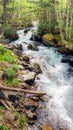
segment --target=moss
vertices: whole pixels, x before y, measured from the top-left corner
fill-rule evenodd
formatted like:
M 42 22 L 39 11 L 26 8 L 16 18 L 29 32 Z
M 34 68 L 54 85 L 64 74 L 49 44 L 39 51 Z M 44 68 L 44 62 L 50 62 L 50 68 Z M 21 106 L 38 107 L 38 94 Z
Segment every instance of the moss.
M 43 35 L 42 39 L 43 37 L 43 40 L 49 41 L 53 41 L 54 37 L 55 36 L 50 33 L 48 34 Z

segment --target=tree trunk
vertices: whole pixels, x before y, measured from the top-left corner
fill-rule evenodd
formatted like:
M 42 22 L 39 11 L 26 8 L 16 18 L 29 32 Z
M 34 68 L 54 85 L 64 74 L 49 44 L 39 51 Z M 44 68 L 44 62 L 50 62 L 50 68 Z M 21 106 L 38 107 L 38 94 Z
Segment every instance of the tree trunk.
M 8 0 L 3 0 L 3 10 L 2 19 L 4 22 L 5 23 L 6 22 L 7 14 L 7 6 Z

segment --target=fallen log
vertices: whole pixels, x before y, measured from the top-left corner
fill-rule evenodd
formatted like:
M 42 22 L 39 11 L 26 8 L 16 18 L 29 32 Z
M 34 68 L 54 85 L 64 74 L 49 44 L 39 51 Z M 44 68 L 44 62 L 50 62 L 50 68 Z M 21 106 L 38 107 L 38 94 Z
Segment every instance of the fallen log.
M 0 90 L 4 90 L 9 91 L 19 92 L 27 94 L 27 93 L 30 94 L 34 94 L 40 96 L 46 95 L 46 93 L 34 91 L 21 89 L 15 88 L 4 87 L 0 87 Z

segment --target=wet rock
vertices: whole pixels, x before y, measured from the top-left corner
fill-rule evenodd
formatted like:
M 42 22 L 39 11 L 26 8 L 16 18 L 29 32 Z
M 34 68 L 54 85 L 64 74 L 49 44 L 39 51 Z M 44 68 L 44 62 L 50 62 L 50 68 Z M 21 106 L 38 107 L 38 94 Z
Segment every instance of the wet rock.
M 22 51 L 15 49 L 13 49 L 13 50 L 17 56 L 21 56 L 22 55 Z
M 8 95 L 9 100 L 13 102 L 15 102 L 18 98 L 17 94 L 15 93 L 16 94 L 12 93 Z
M 40 126 L 41 130 L 54 130 L 52 128 L 45 124 L 45 125 Z
M 37 34 L 33 34 L 31 38 L 31 40 L 41 42 L 42 41 L 41 36 Z
M 64 55 L 61 61 L 64 63 L 69 63 L 69 66 L 70 64 L 73 68 L 73 56 L 69 55 Z
M 32 111 L 36 109 L 38 105 L 38 102 L 31 100 L 33 99 L 27 98 L 24 105 L 26 109 L 31 110 Z
M 28 72 L 28 73 L 23 75 L 24 81 L 29 84 L 31 85 L 34 81 L 36 76 L 36 73 L 34 72 Z
M 1 71 L 0 69 L 0 79 L 2 79 L 4 72 L 5 71 Z
M 26 83 L 22 83 L 20 84 L 22 89 L 26 89 L 30 90 L 31 88 L 31 86 Z
M 37 46 L 36 45 L 32 45 L 31 42 L 27 47 L 28 49 L 34 51 L 38 51 L 39 50 Z
M 42 73 L 42 71 L 39 64 L 35 63 L 33 65 L 33 69 L 37 74 Z
M 23 47 L 22 44 L 13 44 L 12 48 L 13 46 L 13 49 L 17 49 L 18 50 L 23 51 Z
M 5 99 L 5 95 L 3 91 L 1 89 L 0 92 L 0 97 L 1 99 Z
M 30 28 L 28 28 L 24 30 L 24 33 L 28 33 L 26 32 L 30 31 Z
M 28 64 L 30 60 L 29 56 L 25 55 L 23 57 L 23 61 L 26 61 Z

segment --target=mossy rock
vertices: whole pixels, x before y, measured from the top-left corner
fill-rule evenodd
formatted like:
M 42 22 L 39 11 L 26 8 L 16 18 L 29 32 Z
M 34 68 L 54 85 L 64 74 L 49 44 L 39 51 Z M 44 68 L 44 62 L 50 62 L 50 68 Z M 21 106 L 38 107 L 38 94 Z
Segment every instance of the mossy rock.
M 53 41 L 54 37 L 55 36 L 50 33 L 48 34 L 43 35 L 42 39 L 43 37 L 43 40 L 49 41 Z

